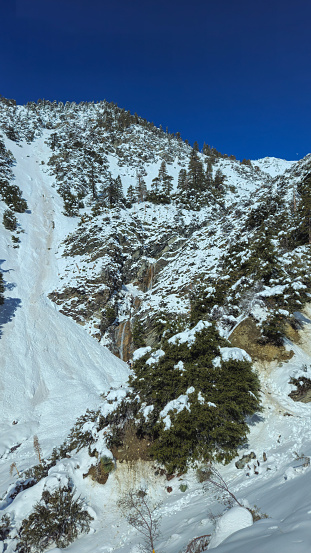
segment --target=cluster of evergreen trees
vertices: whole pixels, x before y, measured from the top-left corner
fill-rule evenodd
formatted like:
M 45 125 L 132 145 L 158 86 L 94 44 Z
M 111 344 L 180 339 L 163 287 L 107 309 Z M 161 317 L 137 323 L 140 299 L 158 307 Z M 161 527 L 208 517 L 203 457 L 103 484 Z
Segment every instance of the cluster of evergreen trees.
M 177 203 L 182 205 L 191 209 L 197 210 L 213 201 L 222 199 L 226 191 L 225 182 L 225 177 L 218 168 L 213 178 L 212 164 L 212 160 L 208 158 L 206 170 L 204 170 L 204 166 L 195 149 L 193 149 L 188 166 L 188 170 L 182 169 L 179 174 L 176 199 Z
M 137 174 L 137 184 L 136 189 L 132 186 L 129 187 L 126 199 L 126 205 L 129 206 L 138 201 L 149 201 L 155 204 L 170 204 L 173 200 L 178 205 L 187 209 L 199 210 L 202 207 L 216 200 L 220 200 L 226 192 L 225 177 L 218 168 L 213 178 L 212 163 L 208 158 L 206 170 L 197 152 L 193 148 L 187 169 L 181 169 L 179 174 L 178 181 L 177 192 L 173 193 L 173 177 L 168 174 L 166 162 L 162 161 L 159 168 L 158 174 L 152 181 L 150 190 L 147 190 L 143 170 Z
M 215 460 L 228 462 L 236 453 L 236 449 L 244 443 L 248 428 L 244 417 L 260 410 L 259 391 L 259 381 L 249 361 L 232 359 L 222 360 L 219 348 L 229 346 L 228 342 L 221 338 L 215 326 L 206 324 L 197 328 L 194 342 L 190 344 L 181 340 L 168 340 L 166 336 L 161 345 L 162 353 L 158 360 L 151 363 L 147 363 L 150 353 L 135 362 L 133 369 L 134 374 L 130 379 L 131 390 L 115 411 L 106 417 L 101 418 L 100 427 L 111 426 L 110 446 L 122 444 L 128 427 L 132 425 L 138 438 L 145 439 L 150 443 L 149 456 L 164 465 L 171 474 L 174 470 L 185 471 L 189 465 L 197 460 Z M 180 409 L 176 408 L 180 397 L 182 405 Z M 161 412 L 166 408 L 165 415 Z
M 4 142 L 0 139 L 0 194 L 1 198 L 7 205 L 11 211 L 22 213 L 27 209 L 27 202 L 22 196 L 22 192 L 18 186 L 12 183 L 14 178 L 12 168 L 15 160 L 11 152 L 5 148 Z
M 311 241 L 311 176 L 307 172 L 293 189 L 291 198 L 283 193 L 284 182 L 280 179 L 278 188 L 272 183 L 262 189 L 253 207 L 238 213 L 239 223 L 238 232 L 233 232 L 228 240 L 228 245 L 221 259 L 217 278 L 202 278 L 204 283 L 194 289 L 191 299 L 191 320 L 196 321 L 200 318 L 229 320 L 228 316 L 238 317 L 251 313 L 255 304 L 261 307 L 261 312 L 266 314 L 259 324 L 261 329 L 261 342 L 271 342 L 277 345 L 282 345 L 286 323 L 296 326 L 293 313 L 301 310 L 311 297 L 311 262 L 309 248 Z

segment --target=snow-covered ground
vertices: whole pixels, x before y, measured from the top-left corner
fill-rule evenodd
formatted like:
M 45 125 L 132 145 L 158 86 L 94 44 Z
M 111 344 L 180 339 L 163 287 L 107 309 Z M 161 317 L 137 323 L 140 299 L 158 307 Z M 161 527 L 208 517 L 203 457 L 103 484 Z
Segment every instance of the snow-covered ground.
M 50 149 L 44 144 L 44 136 L 30 146 L 25 144 L 21 147 L 8 140 L 8 145 L 17 160 L 15 170 L 16 182 L 22 190 L 29 207 L 28 212 L 17 215 L 23 232 L 19 236 L 21 241 L 20 248 L 13 248 L 9 231 L 4 231 L 1 237 L 1 250 L 2 268 L 7 290 L 5 303 L 1 313 L 2 319 L 0 343 L 1 351 L 0 393 L 2 414 L 1 425 L 0 454 L 7 448 L 37 433 L 44 447 L 46 440 L 51 446 L 51 440 L 57 443 L 65 437 L 76 418 L 84 412 L 87 407 L 97 405 L 99 395 L 111 386 L 122 383 L 128 376 L 127 366 L 85 333 L 83 329 L 59 312 L 47 296 L 57 281 L 57 249 L 59 242 L 76 226 L 76 221 L 62 215 L 62 200 L 52 187 L 53 179 L 47 175 L 41 161 L 48 161 Z
M 7 286 L 5 304 L 0 325 L 1 370 L 0 379 L 1 422 L 0 427 L 0 513 L 10 513 L 17 524 L 29 514 L 35 502 L 39 500 L 44 486 L 51 488 L 71 480 L 94 516 L 90 534 L 84 535 L 67 548 L 71 553 L 139 553 L 140 535 L 121 518 L 116 503 L 121 494 L 130 488 L 145 487 L 153 499 L 164 501 L 158 512 L 162 517 L 160 538 L 156 541 L 156 551 L 180 553 L 195 536 L 213 534 L 210 546 L 220 553 L 309 553 L 311 546 L 311 499 L 308 492 L 311 484 L 311 467 L 303 466 L 311 455 L 311 435 L 310 404 L 295 403 L 288 396 L 292 386 L 288 384 L 290 376 L 311 376 L 310 340 L 311 334 L 311 321 L 307 318 L 300 345 L 287 344 L 295 353 L 291 360 L 281 365 L 258 366 L 262 383 L 264 412 L 250 421 L 251 430 L 248 443 L 240 455 L 254 451 L 257 459 L 240 471 L 233 462 L 219 470 L 241 503 L 257 507 L 269 517 L 252 524 L 248 512 L 241 507 L 227 512 L 216 524 L 216 530 L 209 514 L 222 514 L 225 508 L 212 492 L 204 492 L 201 484 L 197 482 L 195 470 L 169 481 L 155 476 L 153 466 L 146 463 L 134 466 L 120 464 L 103 487 L 82 476 L 88 469 L 89 457 L 84 449 L 69 459 L 64 459 L 51 469 L 48 478 L 21 493 L 8 505 L 5 491 L 17 480 L 17 475 L 9 475 L 12 462 L 21 471 L 37 462 L 33 446 L 33 436 L 37 434 L 45 457 L 64 439 L 75 420 L 89 408 L 96 408 L 102 401 L 99 395 L 112 386 L 116 389 L 127 380 L 128 366 L 115 357 L 72 320 L 60 314 L 46 295 L 58 285 L 58 244 L 74 229 L 78 219 L 67 219 L 62 213 L 62 202 L 52 186 L 54 180 L 46 173 L 46 163 L 50 155 L 44 136 L 31 145 L 7 142 L 17 161 L 15 169 L 16 181 L 28 202 L 29 212 L 18 216 L 22 228 L 20 248 L 13 249 L 10 232 L 4 231 L 0 239 L 2 269 Z M 181 484 L 188 485 L 184 493 L 180 488 Z
M 283 174 L 293 166 L 297 162 L 293 161 L 290 161 L 273 157 L 267 157 L 256 160 L 252 160 L 252 166 L 257 167 L 262 171 L 268 173 L 271 177 L 275 177 Z

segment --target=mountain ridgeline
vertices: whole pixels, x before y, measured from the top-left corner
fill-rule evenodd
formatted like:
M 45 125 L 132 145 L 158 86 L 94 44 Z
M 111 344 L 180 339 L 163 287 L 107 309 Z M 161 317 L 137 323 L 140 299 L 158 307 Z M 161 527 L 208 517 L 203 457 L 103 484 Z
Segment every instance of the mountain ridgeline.
M 53 178 L 54 192 L 62 197 L 64 215 L 73 221 L 72 230 L 58 246 L 62 261 L 57 284 L 48 294 L 62 314 L 72 318 L 104 346 L 125 361 L 135 359 L 127 393 L 105 416 L 94 415 L 99 431 L 109 428 L 109 445 L 116 457 L 131 436 L 141 441 L 144 458 L 156 460 L 170 472 L 186 470 L 188 464 L 201 459 L 228 461 L 236 455 L 237 448 L 246 443 L 248 428 L 245 418 L 260 410 L 260 383 L 250 360 L 286 358 L 284 343 L 303 324 L 297 315 L 311 299 L 311 155 L 296 163 L 270 159 L 271 168 L 277 165 L 276 176 L 269 169 L 269 160 L 239 161 L 204 144 L 201 152 L 196 142 L 193 148 L 176 133 L 170 133 L 109 102 L 87 103 L 37 101 L 18 107 L 14 101 L 0 98 L 0 190 L 3 227 L 11 236 L 13 248 L 24 247 L 19 215 L 29 209 L 23 195 L 23 183 L 16 181 L 10 143 L 33 144 L 43 135 L 50 158 L 38 160 L 43 173 Z M 3 303 L 4 283 L 0 272 L 0 303 Z M 242 343 L 241 327 L 249 338 Z

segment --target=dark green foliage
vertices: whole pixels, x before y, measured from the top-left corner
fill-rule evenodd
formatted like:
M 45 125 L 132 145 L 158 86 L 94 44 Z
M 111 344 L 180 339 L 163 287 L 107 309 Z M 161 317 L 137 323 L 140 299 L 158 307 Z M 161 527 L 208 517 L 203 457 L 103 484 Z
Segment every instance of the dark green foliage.
M 1 272 L 0 273 L 0 305 L 3 305 L 4 301 L 4 296 L 3 294 L 5 289 L 4 284 L 3 276 Z
M 20 242 L 20 240 L 18 236 L 12 235 L 12 242 L 14 243 L 13 248 L 17 248 L 19 247 L 18 245 Z
M 110 457 L 104 456 L 100 458 L 100 460 L 101 472 L 107 474 L 108 474 L 114 470 L 115 466 L 113 461 Z
M 207 198 L 204 193 L 207 187 L 207 182 L 205 177 L 203 165 L 196 150 L 192 150 L 187 172 L 181 169 L 178 180 L 178 194 L 177 196 L 178 202 L 188 208 L 197 210 L 207 203 Z
M 69 455 L 74 450 L 78 451 L 84 447 L 88 447 L 93 444 L 95 440 L 90 430 L 87 423 L 97 421 L 99 417 L 99 412 L 91 411 L 87 409 L 86 413 L 77 419 L 66 440 L 58 447 L 53 449 L 51 456 L 47 459 L 25 471 L 24 475 L 26 479 L 32 479 L 34 484 L 36 483 L 48 475 L 50 468 L 56 465 L 57 461 Z M 87 426 L 86 430 L 84 427 L 85 423 Z
M 4 127 L 4 131 L 7 137 L 11 140 L 17 142 L 21 139 L 20 138 L 18 131 L 11 125 L 5 125 Z
M 195 150 L 193 150 L 189 163 L 188 170 L 188 174 L 189 184 L 192 189 L 197 192 L 202 192 L 205 187 L 205 179 L 204 174 L 203 165 L 198 156 Z
M 170 198 L 173 186 L 172 182 L 173 178 L 169 175 L 168 175 L 165 161 L 163 161 L 160 166 L 158 176 L 152 180 L 151 189 L 147 194 L 146 199 L 156 204 L 169 204 L 172 198 Z
M 86 414 L 78 418 L 74 426 L 71 430 L 67 438 L 65 443 L 63 445 L 67 451 L 79 450 L 92 444 L 95 440 L 93 436 L 91 431 L 88 427 L 89 425 L 87 424 L 87 429 L 84 428 L 85 424 L 91 421 L 91 422 L 95 422 L 98 418 L 99 412 L 91 411 L 87 409 Z
M 191 323 L 196 324 L 200 319 L 208 318 L 211 313 L 214 306 L 222 306 L 226 297 L 226 293 L 228 289 L 228 281 L 220 279 L 214 280 L 214 281 L 210 279 L 205 285 L 200 285 L 196 286 L 190 295 L 190 305 L 191 309 L 190 314 L 190 319 Z
M 62 196 L 64 200 L 64 214 L 69 217 L 76 216 L 79 214 L 79 207 L 82 207 L 79 198 L 74 194 L 67 188 L 62 191 Z
M 261 279 L 267 286 L 272 278 L 277 278 L 281 270 L 280 265 L 278 261 L 276 249 L 272 242 L 272 237 L 264 228 L 259 234 L 258 238 L 253 242 L 252 246 L 251 255 L 249 259 L 249 269 L 254 272 L 257 280 Z
M 118 435 L 122 444 L 122 427 L 131 417 L 137 429 L 138 436 L 147 437 L 152 442 L 150 453 L 156 460 L 165 465 L 169 473 L 175 470 L 185 470 L 189 462 L 201 459 L 216 459 L 220 461 L 228 461 L 235 455 L 237 446 L 243 445 L 248 428 L 244 418 L 259 409 L 259 382 L 257 376 L 253 373 L 249 362 L 235 360 L 221 361 L 216 365 L 212 362 L 219 354 L 219 347 L 229 345 L 220 335 L 213 324 L 197 332 L 195 342 L 191 345 L 185 343 L 164 341 L 161 348 L 166 352 L 156 363 L 146 364 L 149 354 L 138 360 L 133 366 L 134 374 L 129 380 L 132 390 L 127 399 L 123 401 L 123 416 L 118 408 L 107 423 L 118 428 Z M 172 407 L 169 413 L 171 426 L 166 428 L 160 413 L 167 404 L 188 393 L 188 408 L 184 408 L 178 412 Z M 153 409 L 146 419 L 142 416 L 139 405 L 152 405 Z
M 158 322 L 158 326 L 160 337 L 166 342 L 173 336 L 178 333 L 181 332 L 187 328 L 188 317 L 184 315 L 176 315 L 172 320 L 168 320 L 166 323 L 162 320 L 165 318 L 165 314 L 160 314 L 160 321 Z
M 299 194 L 300 200 L 298 207 L 298 214 L 297 214 L 299 226 L 300 239 L 300 243 L 306 243 L 311 244 L 311 174 L 308 174 L 303 180 L 297 187 L 297 190 Z
M 3 218 L 3 224 L 6 229 L 9 230 L 13 231 L 16 230 L 17 226 L 17 220 L 13 212 L 9 209 L 8 209 L 4 211 Z
M 134 187 L 131 184 L 128 188 L 125 200 L 125 204 L 127 208 L 130 208 L 134 202 L 135 203 L 137 200 L 137 198 Z
M 218 168 L 213 178 L 212 162 L 214 157 L 208 157 L 207 162 L 206 171 L 204 171 L 204 166 L 196 150 L 192 150 L 191 156 L 189 162 L 187 171 L 183 169 L 179 172 L 177 192 L 176 197 L 177 203 L 182 205 L 188 209 L 198 210 L 207 205 L 215 203 L 221 205 L 221 201 L 227 190 L 225 183 L 225 176 Z
M 144 347 L 146 344 L 144 338 L 144 328 L 142 322 L 141 322 L 137 319 L 136 319 L 132 327 L 132 337 L 134 345 L 138 348 L 140 347 Z
M 117 315 L 116 311 L 116 307 L 112 305 L 106 305 L 106 306 L 102 314 L 102 316 L 100 328 L 102 335 L 107 329 L 107 328 L 113 324 L 115 320 Z
M 27 479 L 25 480 L 30 479 L 33 481 L 33 485 L 38 482 L 43 478 L 47 476 L 49 469 L 54 465 L 50 462 L 47 462 L 44 460 L 36 465 L 25 471 L 24 476 Z
M 217 169 L 215 176 L 212 182 L 213 193 L 214 193 L 215 198 L 218 198 L 223 196 L 225 191 L 224 183 L 225 181 L 225 177 L 223 173 L 222 173 L 220 169 Z
M 286 318 L 278 313 L 274 313 L 269 316 L 261 325 L 262 337 L 260 340 L 261 343 L 271 343 L 277 346 L 283 345 L 283 337 L 285 332 L 285 328 Z
M 0 194 L 4 202 L 14 211 L 22 213 L 27 209 L 27 203 L 22 197 L 21 191 L 17 185 L 13 185 L 12 182 L 14 176 L 11 168 L 15 160 L 12 153 L 6 149 L 4 144 L 0 139 Z
M 12 210 L 20 213 L 24 213 L 28 207 L 26 200 L 22 198 L 22 193 L 18 186 L 10 184 L 6 181 L 0 181 L 0 193 L 4 201 Z
M 109 182 L 104 195 L 106 198 L 107 205 L 111 208 L 115 206 L 123 204 L 125 200 L 124 199 L 121 179 L 119 175 L 116 179 L 111 178 L 110 177 Z
M 2 517 L 0 520 L 0 542 L 2 542 L 9 538 L 11 529 L 11 522 L 10 517 L 6 514 L 2 516 Z
M 250 160 L 249 159 L 245 159 L 245 157 L 241 162 L 242 165 L 246 165 L 247 166 L 252 167 L 252 164 Z
M 16 550 L 21 553 L 42 552 L 53 544 L 57 547 L 61 548 L 65 548 L 77 538 L 80 533 L 88 532 L 90 527 L 90 523 L 93 519 L 85 509 L 83 503 L 80 498 L 74 500 L 74 492 L 69 486 L 60 488 L 52 493 L 47 490 L 43 491 L 41 499 L 35 506 L 33 511 L 28 518 L 24 519 L 19 530 L 19 541 Z
M 258 228 L 265 223 L 268 219 L 270 217 L 276 216 L 277 213 L 283 205 L 284 203 L 282 199 L 279 195 L 275 195 L 271 192 L 266 194 L 262 201 L 250 211 L 245 223 L 245 227 L 249 230 L 250 229 Z

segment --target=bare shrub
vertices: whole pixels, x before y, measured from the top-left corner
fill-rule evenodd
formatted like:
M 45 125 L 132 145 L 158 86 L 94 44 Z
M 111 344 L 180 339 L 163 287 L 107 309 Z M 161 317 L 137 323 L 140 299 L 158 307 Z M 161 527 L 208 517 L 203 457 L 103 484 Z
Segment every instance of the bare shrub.
M 41 447 L 39 442 L 38 437 L 36 434 L 33 439 L 33 444 L 34 450 L 38 458 L 40 464 L 42 464 L 42 452 Z
M 118 505 L 122 514 L 129 524 L 134 527 L 137 531 L 141 533 L 144 539 L 144 549 L 147 551 L 153 552 L 155 548 L 154 544 L 160 533 L 159 528 L 161 517 L 157 511 L 161 504 L 162 503 L 154 503 L 148 498 L 147 493 L 143 490 L 130 490 L 119 500 Z
M 235 495 L 230 490 L 228 485 L 219 472 L 213 465 L 209 464 L 204 468 L 204 477 L 205 475 L 204 484 L 204 489 L 207 490 L 213 488 L 219 491 L 223 500 L 227 501 L 226 500 L 228 497 L 236 503 L 241 507 L 244 507 L 239 501 Z M 203 469 L 200 470 L 203 472 Z
M 15 469 L 18 476 L 19 478 L 20 474 L 20 473 L 17 467 L 15 462 L 13 462 L 10 466 L 10 474 L 12 477 L 13 473 L 14 469 Z
M 204 490 L 207 490 L 211 488 L 216 490 L 220 492 L 220 499 L 227 507 L 231 508 L 235 503 L 239 506 L 247 509 L 251 514 L 254 522 L 261 519 L 265 518 L 269 518 L 267 514 L 261 512 L 258 506 L 249 507 L 240 502 L 235 495 L 229 488 L 227 483 L 216 468 L 209 463 L 204 469 L 205 479 Z
M 185 550 L 185 553 L 202 553 L 207 547 L 209 543 L 211 535 L 209 534 L 207 535 L 203 535 L 195 538 L 190 541 Z

